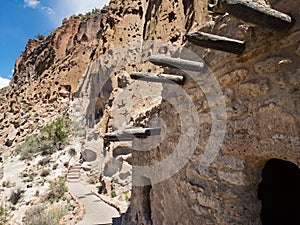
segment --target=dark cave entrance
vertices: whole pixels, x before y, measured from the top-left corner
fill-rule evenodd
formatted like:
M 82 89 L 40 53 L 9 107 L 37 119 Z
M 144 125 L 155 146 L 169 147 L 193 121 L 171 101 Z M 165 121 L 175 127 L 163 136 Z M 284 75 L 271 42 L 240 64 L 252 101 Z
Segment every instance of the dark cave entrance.
M 144 212 L 144 216 L 148 224 L 152 224 L 151 207 L 151 193 L 152 187 L 151 180 L 149 178 L 143 177 L 142 179 L 144 180 L 144 184 L 146 184 L 146 185 L 141 187 L 143 195 L 142 202 L 143 207 L 145 211 Z
M 266 164 L 262 172 L 262 180 L 258 188 L 258 197 L 262 202 L 262 208 L 260 216 L 262 221 L 263 225 L 300 225 L 300 170 L 298 166 L 288 161 L 283 160 L 279 159 L 270 159 Z

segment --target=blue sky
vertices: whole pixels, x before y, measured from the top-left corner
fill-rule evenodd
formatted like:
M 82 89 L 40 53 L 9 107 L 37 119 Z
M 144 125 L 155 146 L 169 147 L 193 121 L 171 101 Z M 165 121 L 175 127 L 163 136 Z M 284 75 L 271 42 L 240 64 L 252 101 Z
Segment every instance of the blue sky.
M 1 24 L 0 34 L 0 88 L 9 84 L 7 79 L 11 79 L 15 61 L 24 49 L 28 39 L 35 38 L 36 35 L 40 34 L 47 36 L 54 30 L 61 25 L 63 18 L 68 18 L 74 14 L 84 13 L 90 11 L 94 8 L 101 8 L 105 5 L 108 5 L 109 0 L 6 0 L 2 2 L 0 9 L 0 26 Z

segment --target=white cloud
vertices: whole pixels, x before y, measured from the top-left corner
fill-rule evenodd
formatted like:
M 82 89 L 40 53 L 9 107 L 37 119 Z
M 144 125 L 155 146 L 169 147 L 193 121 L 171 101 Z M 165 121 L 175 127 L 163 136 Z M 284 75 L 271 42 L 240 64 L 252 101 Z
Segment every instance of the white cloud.
M 24 7 L 26 8 L 30 8 L 37 9 L 41 10 L 45 12 L 49 15 L 55 14 L 55 12 L 51 7 L 45 6 L 39 1 L 37 0 L 24 0 Z
M 24 0 L 24 6 L 26 7 L 33 8 L 37 8 L 38 5 L 40 5 L 40 1 L 36 0 Z
M 9 85 L 10 80 L 0 77 L 0 89 Z
M 95 8 L 101 8 L 105 5 L 108 5 L 109 1 L 110 0 L 54 0 L 54 2 L 53 6 L 50 6 L 55 10 L 56 14 L 55 17 L 51 18 L 54 23 L 54 25 L 59 26 L 64 18 L 68 18 L 72 15 L 74 14 L 85 13 L 90 11 Z
M 40 8 L 48 14 L 48 15 L 52 15 L 56 13 L 55 12 L 52 8 L 43 6 Z

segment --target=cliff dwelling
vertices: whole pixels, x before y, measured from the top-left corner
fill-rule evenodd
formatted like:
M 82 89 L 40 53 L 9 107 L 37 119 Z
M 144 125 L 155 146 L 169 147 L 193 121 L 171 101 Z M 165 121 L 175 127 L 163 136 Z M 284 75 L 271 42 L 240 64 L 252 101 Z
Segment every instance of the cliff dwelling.
M 29 40 L 25 49 L 17 60 L 10 86 L 0 90 L 1 105 L 0 124 L 0 144 L 4 180 L 13 176 L 23 191 L 16 192 L 9 181 L 3 180 L 4 190 L 0 195 L 3 200 L 8 199 L 11 190 L 21 198 L 11 208 L 15 209 L 13 220 L 22 224 L 26 210 L 46 199 L 44 204 L 49 207 L 49 190 L 54 181 L 67 182 L 71 195 L 66 195 L 58 200 L 61 204 L 72 202 L 74 206 L 62 220 L 68 224 L 75 224 L 79 221 L 91 221 L 87 217 L 98 213 L 90 213 L 91 207 L 84 208 L 85 200 L 92 197 L 91 202 L 111 209 L 111 215 L 99 209 L 99 215 L 106 219 L 94 223 L 101 224 L 122 223 L 122 225 L 249 225 L 300 225 L 300 98 L 300 0 L 111 0 L 107 7 L 85 14 L 73 15 L 47 37 Z M 72 124 L 74 130 L 66 135 L 70 140 L 53 144 L 51 151 L 28 148 L 37 145 L 46 139 L 45 132 L 64 119 Z
M 164 121 L 166 127 L 164 137 L 155 148 L 146 152 L 138 150 L 156 141 L 154 136 L 148 140 L 133 139 L 132 155 L 133 169 L 133 185 L 131 203 L 127 218 L 129 224 L 293 224 L 299 224 L 299 139 L 299 103 L 298 99 L 299 85 L 299 41 L 296 37 L 299 27 L 297 10 L 295 8 L 298 3 L 290 1 L 259 1 L 225 0 L 211 3 L 208 7 L 212 16 L 208 19 L 206 12 L 201 15 L 202 23 L 187 30 L 182 48 L 173 49 L 169 44 L 163 49 L 153 50 L 147 60 L 164 70 L 157 74 L 144 70 L 131 74 L 131 78 L 136 79 L 136 83 L 162 83 L 162 101 L 158 110 L 152 110 L 146 118 L 134 121 L 134 126 L 149 127 L 149 121 L 158 117 Z M 182 157 L 190 157 L 186 152 L 193 148 L 196 139 L 197 145 L 189 159 L 182 167 L 179 159 L 168 161 L 169 157 L 176 154 Z M 192 109 L 182 95 L 178 95 L 179 89 L 183 89 L 192 99 L 198 118 L 191 117 Z M 217 154 L 213 153 L 210 140 L 212 135 L 223 139 Z M 140 178 L 143 168 L 153 164 L 152 171 L 144 170 L 149 180 L 144 186 Z M 182 116 L 190 119 L 183 121 L 191 128 L 198 129 L 199 136 L 195 137 L 181 122 Z M 147 27 L 148 34 L 158 29 L 160 22 L 149 19 L 149 23 L 155 23 L 154 27 Z M 181 167 L 176 172 L 162 179 L 168 169 L 174 166 Z M 213 81 L 208 78 L 208 72 L 216 78 L 220 86 L 209 86 Z M 218 98 L 218 87 L 225 97 L 216 102 L 211 101 Z M 161 166 L 160 162 L 169 161 L 169 166 Z M 221 109 L 223 103 L 226 109 L 224 118 Z M 152 8 L 163 7 L 163 3 L 157 3 Z M 182 152 L 176 151 L 179 144 Z M 186 110 L 179 111 L 178 105 Z M 195 139 L 189 139 L 189 134 Z M 148 218 L 151 210 L 151 220 Z M 196 128 L 193 124 L 200 124 Z M 195 55 L 200 56 L 198 61 Z M 207 2 L 202 5 L 207 7 Z M 178 14 L 171 17 L 176 18 Z

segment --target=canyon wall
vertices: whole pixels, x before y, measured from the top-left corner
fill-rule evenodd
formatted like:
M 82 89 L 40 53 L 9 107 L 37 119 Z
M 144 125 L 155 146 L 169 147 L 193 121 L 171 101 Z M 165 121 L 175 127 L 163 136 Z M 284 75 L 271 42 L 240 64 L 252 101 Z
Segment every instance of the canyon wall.
M 92 145 L 104 164 L 100 171 L 104 183 L 115 181 L 122 192 L 129 190 L 133 181 L 131 203 L 123 224 L 261 224 L 260 217 L 261 203 L 256 196 L 263 166 L 271 158 L 288 160 L 299 166 L 299 23 L 298 2 L 290 0 L 268 1 L 256 1 L 293 15 L 297 23 L 287 32 L 278 32 L 245 23 L 228 15 L 208 14 L 208 1 L 168 1 L 154 0 L 142 1 L 112 0 L 108 6 L 91 14 L 74 16 L 64 20 L 62 26 L 42 40 L 30 40 L 16 64 L 13 79 L 9 87 L 1 91 L 0 136 L 1 151 L 9 151 L 23 141 L 27 135 L 37 131 L 50 121 L 65 112 L 69 112 L 74 121 L 83 124 L 81 138 L 97 144 Z M 214 50 L 198 47 L 186 41 L 186 33 L 199 30 L 246 41 L 246 50 L 239 56 Z M 124 129 L 129 126 L 163 126 L 163 136 L 122 144 L 113 144 L 103 149 L 101 136 L 108 132 Z M 155 54 L 169 56 L 204 61 L 210 73 L 191 73 L 158 67 L 146 61 L 147 57 Z M 129 75 L 133 72 L 148 72 L 183 73 L 186 77 L 185 85 L 177 87 L 164 84 L 132 80 Z M 150 167 L 174 154 L 184 158 L 184 164 L 174 161 L 167 166 L 176 171 L 163 179 L 161 167 L 154 168 L 151 176 L 144 175 L 144 186 L 134 185 L 140 174 L 137 170 L 131 171 L 131 164 Z M 210 157 L 214 160 L 201 168 L 211 136 L 222 137 L 222 146 Z M 214 105 L 209 102 L 210 83 L 215 81 L 219 84 L 225 105 Z M 212 127 L 218 119 L 225 122 L 226 129 L 222 131 Z M 224 115 L 213 114 L 214 107 L 225 109 Z M 152 147 L 151 152 L 138 150 Z M 188 100 L 179 94 L 183 90 Z M 178 145 L 182 145 L 181 152 L 176 151 Z M 196 132 L 188 128 L 194 127 Z
M 190 43 L 184 43 L 184 49 L 171 56 L 194 60 L 204 60 L 210 70 L 209 75 L 202 73 L 195 74 L 184 72 L 187 76 L 185 85 L 174 88 L 163 84 L 162 101 L 159 112 L 154 111 L 148 122 L 160 118 L 164 123 L 164 136 L 159 140 L 152 139 L 141 141 L 134 141 L 133 163 L 134 167 L 133 176 L 133 190 L 130 209 L 126 224 L 260 224 L 261 202 L 257 196 L 262 171 L 267 161 L 273 158 L 290 161 L 299 167 L 299 43 L 299 3 L 294 1 L 273 1 L 268 3 L 275 9 L 293 16 L 296 22 L 288 32 L 275 31 L 245 23 L 227 14 L 214 16 L 205 24 L 198 24 L 198 28 L 202 31 L 246 41 L 246 50 L 239 56 L 196 46 Z M 210 93 L 215 91 L 209 89 L 215 78 L 218 82 L 224 98 L 226 114 L 226 119 L 221 113 L 222 104 L 212 104 Z M 209 141 L 213 136 L 216 144 L 225 135 L 221 146 L 217 146 L 217 154 L 210 148 Z M 177 156 L 172 164 L 161 166 L 156 163 L 166 161 L 173 155 Z M 181 88 L 185 91 L 193 103 L 191 108 L 187 98 L 177 94 Z M 178 166 L 178 173 L 172 173 L 164 179 L 159 178 Z M 225 121 L 226 129 L 213 129 L 220 122 Z M 199 124 L 197 134 L 190 134 L 188 128 L 195 128 L 195 124 Z M 178 70 L 166 69 L 165 73 L 178 74 Z M 148 145 L 153 146 L 151 151 L 139 151 Z M 150 125 L 145 121 L 137 121 L 136 125 Z M 147 170 L 140 172 L 141 168 L 152 168 L 151 173 Z M 180 160 L 185 157 L 189 157 L 183 164 Z M 198 117 L 190 116 L 196 110 Z M 193 154 L 189 155 L 189 150 L 193 150 Z M 207 156 L 209 164 L 204 160 Z M 199 58 L 193 56 L 194 52 Z

